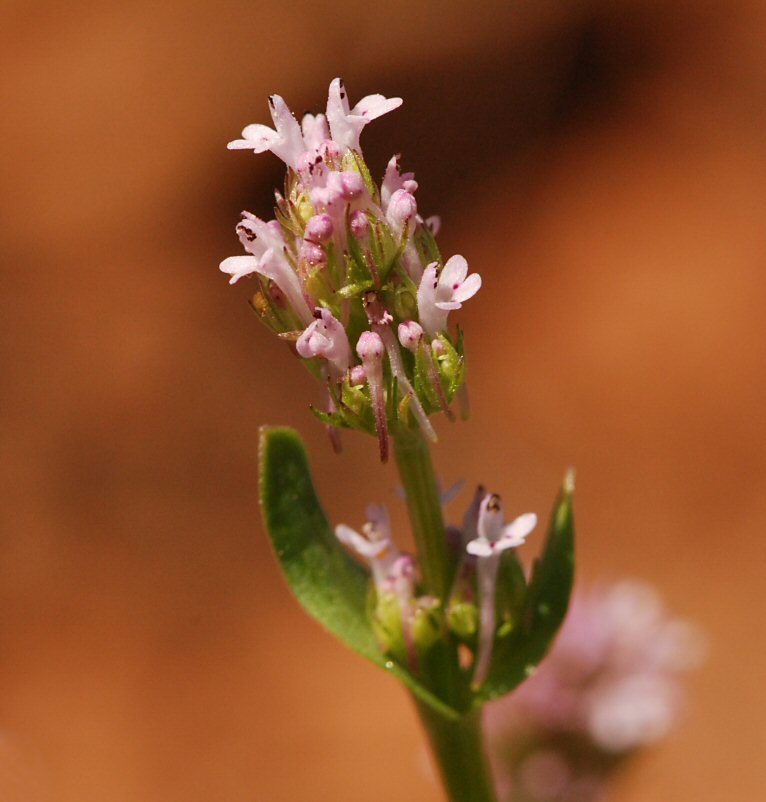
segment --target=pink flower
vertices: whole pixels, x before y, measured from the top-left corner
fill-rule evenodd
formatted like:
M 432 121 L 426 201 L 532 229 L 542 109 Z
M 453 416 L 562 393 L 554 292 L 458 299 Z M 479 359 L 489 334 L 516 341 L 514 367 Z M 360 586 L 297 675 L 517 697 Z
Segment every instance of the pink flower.
M 350 548 L 369 565 L 378 592 L 386 590 L 394 567 L 401 556 L 392 539 L 389 514 L 385 506 L 370 504 L 365 508 L 366 520 L 360 533 L 344 524 L 340 524 L 335 527 L 336 538 Z
M 481 287 L 481 277 L 476 273 L 469 275 L 467 261 L 460 254 L 451 257 L 439 272 L 436 262 L 430 264 L 425 268 L 418 288 L 417 299 L 420 322 L 428 333 L 433 336 L 446 329 L 448 312 L 462 308 L 463 302 L 474 296 Z
M 489 672 L 495 637 L 496 582 L 501 552 L 521 545 L 537 524 L 537 516 L 531 512 L 519 517 L 509 524 L 503 522 L 503 507 L 500 497 L 495 494 L 488 494 L 480 501 L 478 514 L 477 529 L 478 537 L 466 543 L 466 552 L 477 557 L 477 576 L 480 601 L 480 624 L 478 649 L 472 682 L 475 687 L 481 686 Z
M 230 284 L 234 283 L 244 276 L 257 272 L 273 281 L 285 296 L 295 312 L 306 323 L 310 323 L 312 316 L 303 294 L 300 282 L 285 255 L 285 244 L 280 225 L 275 221 L 265 222 L 247 212 L 242 212 L 243 218 L 237 226 L 236 230 L 242 244 L 249 255 L 228 257 L 220 263 L 220 271 L 231 275 Z
M 466 548 L 469 554 L 479 557 L 489 557 L 510 548 L 515 548 L 521 545 L 537 525 L 537 516 L 533 513 L 523 514 L 507 525 L 503 521 L 503 509 L 500 497 L 495 494 L 487 494 L 480 503 L 477 529 L 478 537 L 468 542 Z
M 300 125 L 280 95 L 271 95 L 269 102 L 274 128 L 257 123 L 246 126 L 242 132 L 242 138 L 228 143 L 228 149 L 249 149 L 256 153 L 271 151 L 289 166 L 296 170 L 305 165 L 305 159 L 300 158 L 307 152 L 316 153 L 324 157 L 323 148 L 331 136 L 335 146 L 330 150 L 340 153 L 347 149 L 359 150 L 359 134 L 367 123 L 400 106 L 403 101 L 399 98 L 386 98 L 381 95 L 371 95 L 364 97 L 350 110 L 345 88 L 337 77 L 330 85 L 327 106 L 327 114 L 305 114 Z
M 366 96 L 350 109 L 346 90 L 340 78 L 336 78 L 331 83 L 329 89 L 326 114 L 333 140 L 344 149 L 359 150 L 359 137 L 362 130 L 367 123 L 399 107 L 402 103 L 402 98 L 392 98 L 388 99 L 379 94 Z
M 352 355 L 350 345 L 344 327 L 332 314 L 329 310 L 317 308 L 314 313 L 314 319 L 300 336 L 296 343 L 296 349 L 299 355 L 304 358 L 321 357 L 328 361 L 336 377 L 340 376 L 348 370 L 352 362 Z
M 269 104 L 272 118 L 276 130 L 261 124 L 250 124 L 242 130 L 242 139 L 232 141 L 226 146 L 230 149 L 251 149 L 255 154 L 271 151 L 289 166 L 296 169 L 299 157 L 307 148 L 301 128 L 283 98 L 277 94 L 269 97 Z M 316 125 L 316 117 L 309 126 L 312 136 Z

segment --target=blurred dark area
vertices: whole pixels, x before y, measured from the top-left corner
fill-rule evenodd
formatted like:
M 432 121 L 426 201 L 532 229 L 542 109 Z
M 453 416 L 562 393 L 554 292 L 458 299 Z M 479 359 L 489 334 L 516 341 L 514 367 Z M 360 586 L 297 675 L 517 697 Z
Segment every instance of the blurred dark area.
M 419 180 L 419 209 L 443 216 L 442 253 L 463 253 L 485 286 L 458 316 L 466 333 L 473 418 L 466 424 L 441 423 L 436 459 L 444 480 L 483 481 L 504 495 L 510 513 L 547 510 L 566 466 L 578 467 L 579 570 L 584 578 L 638 576 L 657 584 L 675 613 L 697 621 L 711 636 L 711 660 L 693 681 L 685 724 L 669 744 L 646 754 L 614 794 L 619 801 L 757 799 L 764 785 L 764 623 L 757 591 L 764 577 L 766 512 L 764 322 L 766 239 L 766 6 L 745 0 L 669 4 L 644 0 L 513 3 L 263 4 L 242 2 L 22 3 L 3 4 L 0 61 L 0 253 L 2 257 L 0 487 L 0 793 L 1 802 L 262 802 L 440 799 L 409 701 L 394 682 L 346 651 L 304 616 L 283 585 L 260 525 L 256 486 L 257 427 L 265 422 L 297 426 L 308 442 L 319 490 L 331 518 L 358 525 L 367 500 L 388 502 L 406 539 L 393 468 L 377 465 L 375 442 L 350 434 L 339 459 L 307 409 L 319 392 L 308 374 L 250 313 L 247 286 L 229 287 L 217 263 L 240 250 L 233 229 L 241 208 L 267 215 L 282 169 L 274 157 L 227 152 L 225 145 L 249 122 L 268 122 L 267 95 L 279 91 L 295 110 L 322 108 L 330 78 L 342 74 L 353 99 L 374 91 L 404 97 L 404 107 L 366 129 L 362 143 L 375 172 L 397 151 Z M 459 521 L 469 489 L 447 511 Z

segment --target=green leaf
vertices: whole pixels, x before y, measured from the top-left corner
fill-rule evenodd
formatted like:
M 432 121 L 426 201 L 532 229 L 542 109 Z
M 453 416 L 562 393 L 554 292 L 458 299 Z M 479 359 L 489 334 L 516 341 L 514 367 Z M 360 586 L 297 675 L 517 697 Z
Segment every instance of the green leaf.
M 574 576 L 574 528 L 572 504 L 573 478 L 568 473 L 554 507 L 544 548 L 534 570 L 522 602 L 518 625 L 504 637 L 497 638 L 488 679 L 479 690 L 474 700 L 477 705 L 508 693 L 534 672 L 536 667 L 546 654 L 566 615 Z
M 264 427 L 261 431 L 260 454 L 260 499 L 264 524 L 285 577 L 292 591 L 307 613 L 348 646 L 387 671 L 401 681 L 421 700 L 446 717 L 456 719 L 460 714 L 438 698 L 402 667 L 382 654 L 377 644 L 367 611 L 368 573 L 344 551 L 333 534 L 316 497 L 312 482 L 305 447 L 293 429 Z

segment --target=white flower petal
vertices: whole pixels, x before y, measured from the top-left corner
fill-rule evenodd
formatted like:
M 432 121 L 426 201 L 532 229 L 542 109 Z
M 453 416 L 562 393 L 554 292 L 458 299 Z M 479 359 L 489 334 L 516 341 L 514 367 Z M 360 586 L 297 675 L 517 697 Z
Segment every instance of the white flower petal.
M 249 147 L 253 149 L 257 154 L 271 149 L 274 144 L 280 140 L 280 136 L 278 132 L 262 124 L 250 124 L 243 129 L 242 134 L 244 141 L 249 142 Z
M 418 287 L 417 299 L 419 322 L 430 336 L 434 336 L 445 329 L 447 318 L 447 312 L 438 308 L 436 304 L 436 286 L 437 282 L 436 265 L 435 262 L 428 265 L 424 271 Z
M 323 141 L 330 138 L 329 130 L 326 118 L 324 114 L 305 114 L 302 119 L 301 123 L 301 127 L 304 143 L 307 150 L 317 149 Z
M 474 273 L 467 277 L 457 289 L 454 289 L 453 296 L 454 300 L 461 303 L 473 297 L 479 290 L 482 284 L 482 280 L 480 274 Z
M 360 116 L 364 117 L 368 120 L 373 120 L 401 106 L 403 102 L 401 98 L 387 98 L 380 94 L 369 95 L 361 99 L 350 112 L 351 115 Z
M 518 541 L 518 544 L 522 543 L 525 539 L 533 530 L 537 524 L 537 515 L 533 513 L 528 513 L 520 516 L 503 528 L 503 538 L 509 538 Z
M 250 255 L 240 255 L 228 257 L 219 264 L 219 270 L 232 276 L 229 283 L 233 284 L 240 278 L 258 271 L 259 264 L 258 259 Z
M 300 126 L 282 97 L 278 95 L 272 95 L 269 99 L 269 103 L 273 120 L 280 139 L 279 151 L 272 151 L 293 167 L 298 157 L 305 149 L 303 137 Z
M 439 280 L 440 285 L 450 286 L 451 291 L 456 285 L 460 285 L 466 278 L 468 270 L 467 260 L 462 255 L 453 255 L 445 264 L 441 272 Z
M 471 555 L 479 557 L 484 557 L 491 556 L 494 552 L 492 545 L 489 541 L 484 538 L 480 537 L 468 542 L 466 546 L 466 551 Z

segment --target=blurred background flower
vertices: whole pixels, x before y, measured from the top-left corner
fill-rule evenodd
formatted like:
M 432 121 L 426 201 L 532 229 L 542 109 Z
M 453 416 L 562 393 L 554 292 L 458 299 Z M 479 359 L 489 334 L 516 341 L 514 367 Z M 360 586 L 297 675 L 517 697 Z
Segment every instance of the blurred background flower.
M 277 158 L 225 150 L 246 120 L 266 122 L 263 97 L 278 91 L 298 110 L 321 111 L 328 81 L 341 74 L 358 98 L 375 91 L 406 102 L 365 131 L 365 154 L 377 178 L 396 151 L 419 177 L 418 208 L 442 216 L 441 249 L 464 255 L 485 286 L 459 314 L 470 336 L 471 422 L 457 426 L 440 420 L 436 458 L 444 481 L 490 482 L 511 509 L 545 511 L 565 465 L 578 467 L 578 557 L 585 576 L 639 574 L 660 588 L 669 608 L 701 624 L 713 645 L 706 669 L 690 677 L 692 705 L 675 738 L 648 754 L 619 787 L 619 801 L 757 799 L 766 785 L 766 658 L 761 590 L 766 553 L 766 325 L 763 308 L 766 243 L 766 7 L 754 0 L 667 3 L 637 0 L 487 4 L 457 0 L 363 4 L 253 3 L 242 0 L 34 3 L 6 0 L 1 11 L 0 222 L 3 310 L 0 316 L 0 531 L 0 725 L 39 781 L 26 802 L 267 802 L 439 799 L 438 786 L 420 769 L 421 735 L 401 688 L 351 656 L 303 615 L 281 582 L 258 519 L 255 467 L 258 424 L 295 425 L 307 439 L 330 520 L 355 522 L 367 498 L 389 503 L 395 532 L 405 532 L 404 508 L 380 490 L 397 484 L 392 467 L 378 466 L 365 438 L 349 436 L 339 461 L 305 407 L 315 383 L 252 316 L 246 286 L 229 286 L 216 267 L 232 247 L 231 223 L 244 208 L 266 217 L 283 169 Z
M 516 802 L 584 802 L 605 798 L 613 774 L 643 748 L 661 741 L 678 721 L 684 696 L 683 675 L 701 664 L 706 650 L 705 638 L 695 626 L 667 615 L 656 592 L 649 584 L 625 580 L 616 584 L 581 587 L 574 594 L 567 619 L 546 661 L 517 692 L 493 704 L 487 711 L 488 738 L 501 799 Z

